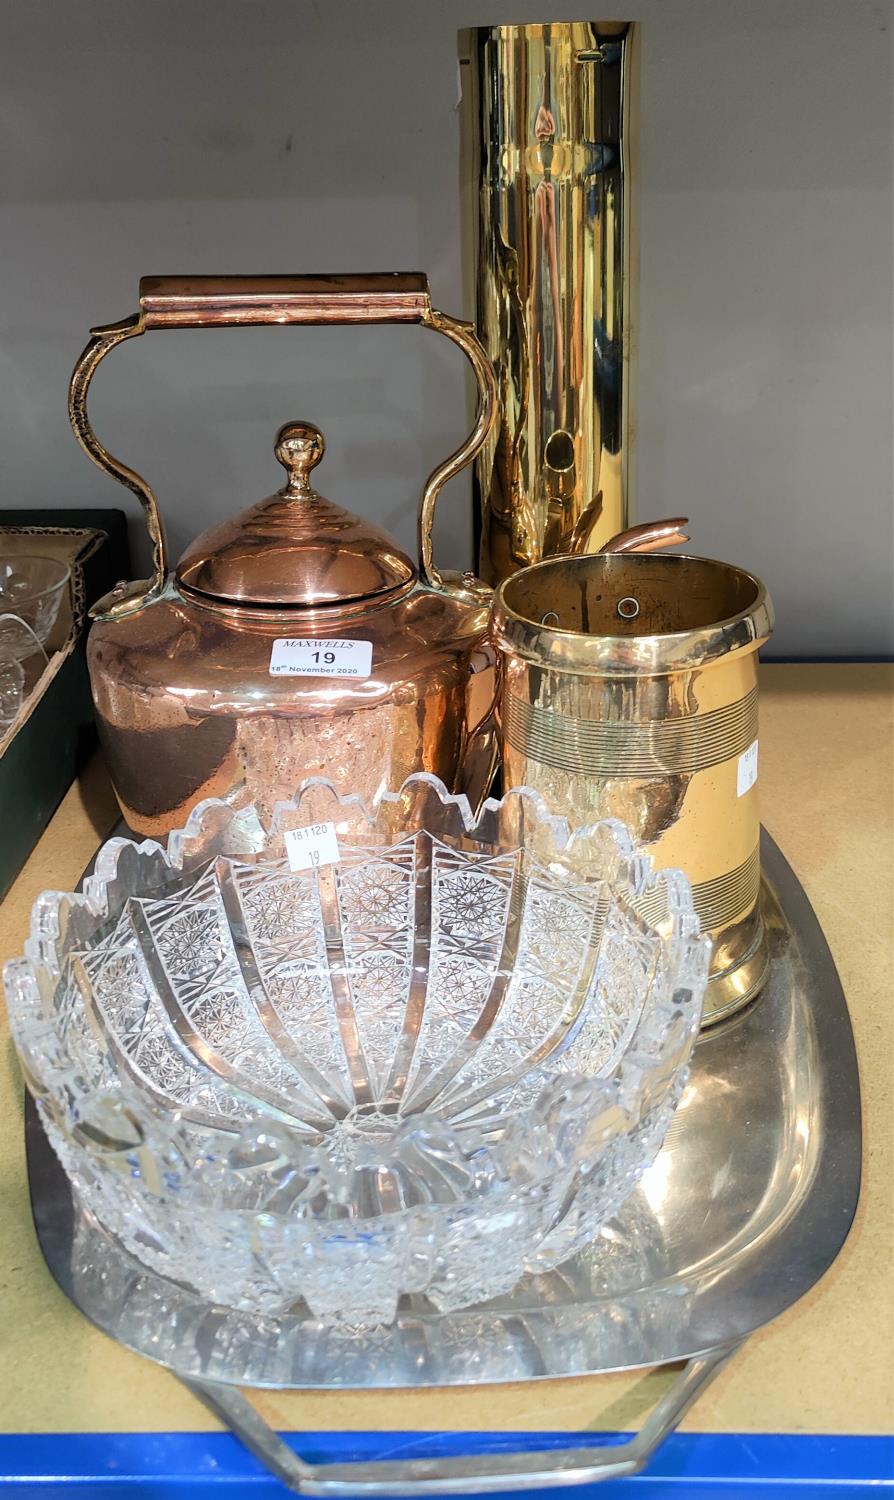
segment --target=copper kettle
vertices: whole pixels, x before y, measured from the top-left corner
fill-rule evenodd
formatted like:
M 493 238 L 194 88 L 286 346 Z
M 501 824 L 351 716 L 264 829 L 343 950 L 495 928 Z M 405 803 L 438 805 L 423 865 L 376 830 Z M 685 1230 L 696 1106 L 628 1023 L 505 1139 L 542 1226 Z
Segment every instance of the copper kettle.
M 221 797 L 255 800 L 265 811 L 311 776 L 322 775 L 370 800 L 417 770 L 428 770 L 477 801 L 484 795 L 494 762 L 485 725 L 496 697 L 495 652 L 486 639 L 491 592 L 471 574 L 440 574 L 432 559 L 431 528 L 440 488 L 478 454 L 496 419 L 497 391 L 493 370 L 471 327 L 433 310 L 424 275 L 377 276 L 143 278 L 139 314 L 94 332 L 71 377 L 70 416 L 77 438 L 94 463 L 133 491 L 143 504 L 154 551 L 153 578 L 119 586 L 94 607 L 87 657 L 102 743 L 126 822 L 136 832 L 157 837 L 180 825 L 200 798 Z M 87 389 L 98 364 L 115 345 L 149 330 L 275 324 L 360 324 L 385 322 L 416 323 L 446 335 L 466 353 L 478 378 L 479 402 L 475 428 L 463 444 L 430 475 L 419 502 L 419 565 L 386 533 L 320 496 L 311 485 L 311 472 L 324 454 L 323 436 L 311 423 L 291 422 L 280 430 L 274 449 L 288 476 L 283 489 L 194 540 L 170 575 L 157 500 L 145 480 L 109 454 L 92 431 L 86 410 Z

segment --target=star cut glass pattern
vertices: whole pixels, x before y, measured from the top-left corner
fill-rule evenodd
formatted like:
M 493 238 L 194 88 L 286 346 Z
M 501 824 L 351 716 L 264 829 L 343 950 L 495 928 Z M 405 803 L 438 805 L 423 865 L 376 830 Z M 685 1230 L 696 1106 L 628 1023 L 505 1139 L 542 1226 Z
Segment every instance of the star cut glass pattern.
M 261 810 L 204 802 L 166 845 L 110 840 L 80 894 L 45 893 L 35 904 L 26 952 L 3 973 L 10 1019 L 25 1078 L 79 1204 L 142 1265 L 238 1315 L 278 1316 L 304 1299 L 314 1317 L 345 1328 L 393 1321 L 402 1296 L 425 1297 L 436 1309 L 459 1309 L 509 1291 L 521 1275 L 559 1263 L 586 1243 L 619 1207 L 660 1147 L 685 1080 L 707 975 L 708 944 L 698 933 L 689 887 L 679 872 L 654 872 L 619 823 L 603 823 L 572 831 L 527 789 L 487 803 L 478 819 L 434 777 L 419 775 L 369 809 L 318 780 L 264 819 Z M 336 823 L 341 861 L 321 869 L 291 872 L 283 835 L 291 828 L 326 821 Z

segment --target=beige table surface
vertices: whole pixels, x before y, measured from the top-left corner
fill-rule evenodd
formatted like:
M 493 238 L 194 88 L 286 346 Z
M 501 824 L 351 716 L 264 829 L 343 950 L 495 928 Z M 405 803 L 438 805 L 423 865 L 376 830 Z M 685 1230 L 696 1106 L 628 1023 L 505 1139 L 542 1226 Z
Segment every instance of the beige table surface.
M 892 938 L 893 670 L 881 665 L 767 665 L 762 674 L 760 773 L 763 821 L 788 858 L 815 907 L 838 965 L 855 1031 L 862 1076 L 865 1146 L 863 1194 L 854 1229 L 835 1266 L 811 1292 L 772 1325 L 754 1335 L 691 1411 L 682 1426 L 695 1431 L 861 1433 L 894 1433 L 894 1131 L 892 1127 Z M 87 1323 L 56 1288 L 42 1262 L 30 1220 L 23 1149 L 21 1084 L 3 1016 L 0 1027 L 0 1432 L 202 1430 L 217 1424 L 169 1373 L 122 1349 Z M 672 1375 L 668 1371 L 550 1381 L 477 1390 L 383 1393 L 256 1393 L 256 1402 L 270 1422 L 288 1430 L 625 1429 L 638 1425 Z M 0 909 L 0 959 L 20 952 L 32 901 L 45 888 L 71 889 L 117 814 L 103 769 L 95 760 L 65 800 Z

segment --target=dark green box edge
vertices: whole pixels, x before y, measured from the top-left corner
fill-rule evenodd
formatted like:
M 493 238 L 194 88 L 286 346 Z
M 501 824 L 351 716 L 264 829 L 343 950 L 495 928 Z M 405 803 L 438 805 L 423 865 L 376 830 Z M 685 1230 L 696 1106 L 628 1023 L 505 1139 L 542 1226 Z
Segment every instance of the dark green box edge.
M 0 897 L 5 895 L 97 741 L 85 656 L 86 630 L 81 637 L 29 717 L 0 759 Z M 82 564 L 88 605 L 108 591 L 120 579 L 130 577 L 126 516 L 119 509 L 42 509 L 0 510 L 0 527 L 30 527 L 95 529 L 106 533 L 107 540 Z

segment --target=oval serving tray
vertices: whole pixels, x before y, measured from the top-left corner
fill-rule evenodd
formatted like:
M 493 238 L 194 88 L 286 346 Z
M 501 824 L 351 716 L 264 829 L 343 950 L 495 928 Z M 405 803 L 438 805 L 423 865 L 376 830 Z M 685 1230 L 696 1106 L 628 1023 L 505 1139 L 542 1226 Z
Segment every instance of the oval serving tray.
M 638 1470 L 706 1383 L 746 1337 L 801 1297 L 834 1261 L 849 1231 L 859 1197 L 861 1152 L 859 1077 L 849 1016 L 834 962 L 807 898 L 778 847 L 762 833 L 763 903 L 772 946 L 771 976 L 761 998 L 745 1012 L 703 1035 L 697 1046 L 689 1082 L 665 1146 L 626 1206 L 590 1249 L 552 1273 L 523 1279 L 511 1295 L 460 1313 L 440 1314 L 409 1299 L 393 1327 L 334 1331 L 298 1313 L 285 1318 L 257 1318 L 205 1303 L 197 1295 L 146 1270 L 74 1209 L 68 1184 L 30 1105 L 25 1119 L 34 1224 L 50 1272 L 72 1301 L 105 1332 L 185 1379 L 287 1484 L 307 1495 L 453 1493 L 594 1481 Z M 635 1439 L 621 1446 L 460 1458 L 307 1465 L 264 1424 L 235 1386 L 356 1388 L 475 1384 L 597 1373 L 683 1360 L 689 1361 Z

